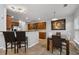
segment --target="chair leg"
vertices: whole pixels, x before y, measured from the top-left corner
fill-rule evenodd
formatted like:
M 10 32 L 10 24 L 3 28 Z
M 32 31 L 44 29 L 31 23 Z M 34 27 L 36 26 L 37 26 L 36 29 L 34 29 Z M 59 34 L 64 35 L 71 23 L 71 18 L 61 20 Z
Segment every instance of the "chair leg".
M 27 42 L 27 49 L 28 47 L 28 40 Z
M 16 44 L 14 42 L 14 53 L 16 53 Z
M 17 45 L 17 54 L 18 52 L 18 43 Z
M 6 50 L 5 54 L 7 55 L 7 42 L 6 45 Z
M 69 53 L 69 41 L 67 41 L 66 46 L 66 55 L 69 55 L 70 51 Z
M 53 47 L 54 49 L 53 44 L 53 40 L 52 43 L 52 54 L 53 52 Z
M 26 52 L 26 41 L 25 43 L 25 54 Z

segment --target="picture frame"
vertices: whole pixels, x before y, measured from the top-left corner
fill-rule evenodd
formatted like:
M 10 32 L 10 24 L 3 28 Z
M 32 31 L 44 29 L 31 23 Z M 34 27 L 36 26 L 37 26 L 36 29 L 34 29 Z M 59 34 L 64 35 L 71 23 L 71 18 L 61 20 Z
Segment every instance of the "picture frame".
M 65 30 L 66 28 L 66 20 L 64 19 L 57 19 L 59 20 L 51 21 L 51 29 L 54 30 Z

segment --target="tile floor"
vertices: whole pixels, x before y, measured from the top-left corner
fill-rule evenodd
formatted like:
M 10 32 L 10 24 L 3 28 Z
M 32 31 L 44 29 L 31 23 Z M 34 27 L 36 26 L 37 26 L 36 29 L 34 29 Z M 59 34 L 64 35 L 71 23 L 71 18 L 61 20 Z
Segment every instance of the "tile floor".
M 26 53 L 24 52 L 24 48 L 21 48 L 19 52 L 19 53 L 14 54 L 14 50 L 8 49 L 8 55 L 54 55 L 59 55 L 59 50 L 57 50 L 55 49 L 53 54 L 52 54 L 51 50 L 49 51 L 46 50 L 46 40 L 44 39 L 40 39 L 38 44 L 30 48 L 28 48 Z M 79 55 L 79 50 L 78 50 L 72 45 L 70 45 L 70 55 Z M 1 49 L 0 50 L 0 55 L 5 55 L 5 51 Z M 65 53 L 65 49 L 63 49 L 62 55 L 65 55 L 66 51 Z

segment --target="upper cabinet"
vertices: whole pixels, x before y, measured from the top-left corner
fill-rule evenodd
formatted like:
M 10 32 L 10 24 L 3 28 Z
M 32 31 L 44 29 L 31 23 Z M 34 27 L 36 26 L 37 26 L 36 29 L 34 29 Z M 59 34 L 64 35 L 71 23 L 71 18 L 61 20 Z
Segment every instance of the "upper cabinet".
M 11 16 L 7 16 L 6 21 L 7 19 L 6 25 L 7 23 L 7 30 L 10 30 L 12 27 L 12 22 L 13 20 Z
M 30 22 L 28 25 L 28 30 L 32 30 L 33 26 L 32 22 L 31 24 Z
M 39 30 L 46 29 L 46 22 L 38 22 L 36 23 L 29 23 L 28 26 L 28 30 L 32 30 L 35 29 Z
M 39 22 L 37 25 L 37 29 L 46 29 L 46 22 Z

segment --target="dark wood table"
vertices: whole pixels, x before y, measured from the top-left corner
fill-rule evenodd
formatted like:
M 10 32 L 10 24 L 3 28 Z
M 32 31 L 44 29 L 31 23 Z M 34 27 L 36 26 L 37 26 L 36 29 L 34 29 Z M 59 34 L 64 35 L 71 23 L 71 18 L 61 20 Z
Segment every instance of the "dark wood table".
M 66 55 L 69 55 L 69 40 L 67 40 L 63 38 L 61 38 L 62 40 L 62 42 L 66 43 Z M 52 38 L 47 38 L 47 50 L 49 50 L 50 46 L 49 48 L 50 42 L 51 39 L 52 41 Z

